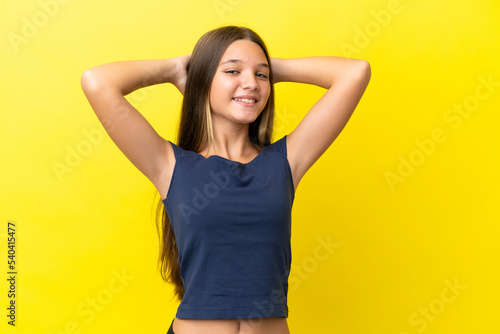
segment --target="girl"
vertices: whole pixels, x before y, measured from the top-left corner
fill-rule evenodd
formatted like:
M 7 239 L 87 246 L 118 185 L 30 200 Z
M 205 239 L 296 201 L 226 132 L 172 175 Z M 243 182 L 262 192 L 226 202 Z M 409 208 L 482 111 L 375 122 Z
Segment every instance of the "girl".
M 169 59 L 119 62 L 98 66 L 85 71 L 82 77 L 82 87 L 94 111 L 113 141 L 126 156 L 154 185 L 160 194 L 163 217 L 160 259 L 163 278 L 174 284 L 176 296 L 182 301 L 167 333 L 184 334 L 289 334 L 287 301 L 288 281 L 291 261 L 290 238 L 290 219 L 295 190 L 306 172 L 328 148 L 344 128 L 366 88 L 370 78 L 370 67 L 367 61 L 335 57 L 319 57 L 288 59 L 270 58 L 264 42 L 255 32 L 245 27 L 228 26 L 209 31 L 197 42 L 192 54 Z M 172 83 L 184 96 L 177 145 L 161 137 L 124 96 L 139 88 L 160 83 Z M 326 89 L 325 93 L 291 133 L 271 144 L 274 115 L 274 83 L 285 81 L 312 84 Z

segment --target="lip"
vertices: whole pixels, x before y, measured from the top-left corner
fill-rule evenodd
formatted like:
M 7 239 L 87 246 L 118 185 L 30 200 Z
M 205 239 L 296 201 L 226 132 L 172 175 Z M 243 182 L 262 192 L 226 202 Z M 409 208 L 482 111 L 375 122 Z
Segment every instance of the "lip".
M 254 107 L 258 105 L 258 99 L 256 96 L 248 95 L 243 95 L 239 96 L 236 96 L 232 98 L 232 101 L 245 108 Z M 235 100 L 235 98 L 244 99 L 252 99 L 256 101 L 253 103 L 248 103 L 243 101 L 239 101 Z
M 233 99 L 237 98 L 242 99 L 251 99 L 255 100 L 255 104 L 256 103 L 260 100 L 255 96 L 251 95 L 242 95 L 238 96 L 234 96 Z M 242 102 L 240 101 L 235 101 L 238 102 Z

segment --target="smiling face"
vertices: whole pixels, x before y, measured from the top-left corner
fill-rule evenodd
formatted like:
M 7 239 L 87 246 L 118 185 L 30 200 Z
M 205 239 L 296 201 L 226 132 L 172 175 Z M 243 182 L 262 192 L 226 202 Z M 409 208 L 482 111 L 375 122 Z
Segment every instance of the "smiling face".
M 246 40 L 237 40 L 228 47 L 222 57 L 212 82 L 209 96 L 212 113 L 212 118 L 214 122 L 227 122 L 241 124 L 249 124 L 255 121 L 266 105 L 268 99 L 270 94 L 269 65 L 263 51 L 259 45 L 253 42 Z

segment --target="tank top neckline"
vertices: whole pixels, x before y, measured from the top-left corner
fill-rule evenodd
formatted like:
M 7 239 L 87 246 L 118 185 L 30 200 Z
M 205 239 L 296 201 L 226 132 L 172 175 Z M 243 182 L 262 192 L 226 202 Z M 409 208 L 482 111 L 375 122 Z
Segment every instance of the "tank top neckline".
M 213 158 L 215 158 L 233 165 L 249 166 L 256 162 L 262 154 L 266 146 L 264 146 L 260 152 L 251 160 L 245 163 L 244 163 L 226 158 L 223 157 L 219 155 L 211 155 L 207 157 L 197 152 L 191 151 L 194 153 L 207 160 Z

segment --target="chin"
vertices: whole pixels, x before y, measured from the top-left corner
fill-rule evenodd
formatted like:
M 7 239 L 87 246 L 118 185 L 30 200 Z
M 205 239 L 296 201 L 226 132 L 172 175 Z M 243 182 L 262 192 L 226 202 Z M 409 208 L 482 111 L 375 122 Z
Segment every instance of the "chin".
M 258 115 L 250 117 L 239 117 L 234 119 L 235 122 L 241 124 L 249 124 L 255 122 L 255 121 L 258 117 Z
M 226 120 L 236 124 L 249 124 L 254 122 L 258 118 L 262 111 L 258 111 L 254 109 L 253 111 L 247 110 L 232 110 L 225 113 L 214 113 L 212 110 L 212 117 L 219 117 Z

